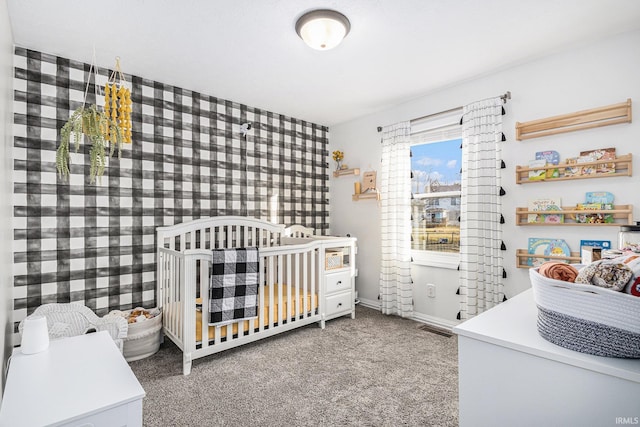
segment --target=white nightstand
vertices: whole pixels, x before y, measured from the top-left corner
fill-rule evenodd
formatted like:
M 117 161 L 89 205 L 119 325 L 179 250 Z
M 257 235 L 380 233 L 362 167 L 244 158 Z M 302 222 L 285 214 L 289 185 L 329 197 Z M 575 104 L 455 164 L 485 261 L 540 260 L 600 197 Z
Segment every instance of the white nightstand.
M 356 255 L 356 238 L 328 238 L 319 238 L 323 241 L 320 250 L 322 290 L 322 316 L 321 325 L 324 329 L 324 321 L 346 315 L 355 318 L 355 287 L 356 265 L 355 259 Z M 328 267 L 327 257 L 336 257 L 340 258 L 339 266 Z
M 0 426 L 41 426 L 56 425 L 79 426 L 142 426 L 142 402 L 145 392 L 107 331 L 50 341 L 49 349 L 39 354 L 23 355 L 19 347 L 15 349 L 11 360 L 0 413 Z

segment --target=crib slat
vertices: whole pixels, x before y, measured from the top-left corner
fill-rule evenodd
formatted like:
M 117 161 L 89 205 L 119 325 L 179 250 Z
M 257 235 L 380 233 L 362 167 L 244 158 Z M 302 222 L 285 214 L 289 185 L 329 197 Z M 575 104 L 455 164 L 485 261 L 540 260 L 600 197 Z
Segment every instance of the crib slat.
M 175 300 L 176 302 L 176 285 L 178 277 L 178 271 L 177 273 L 178 266 L 176 261 L 177 261 L 176 257 L 172 257 L 171 264 L 171 270 L 173 273 L 171 279 L 171 291 L 170 299 L 172 307 L 171 330 L 176 334 L 180 333 L 176 329 L 176 317 L 177 317 Z M 181 339 L 179 335 L 177 336 Z
M 285 315 L 287 320 L 287 323 L 291 321 L 291 315 L 292 309 L 295 310 L 295 306 L 293 304 L 291 296 L 292 296 L 292 287 L 294 284 L 292 280 L 292 276 L 291 272 L 292 268 L 291 258 L 292 258 L 291 254 L 286 254 L 286 264 L 287 268 L 286 274 L 287 294 L 286 311 Z
M 202 344 L 202 348 L 205 348 L 209 346 L 208 332 L 209 310 L 209 285 L 210 287 L 209 278 L 209 263 L 203 260 L 204 261 L 200 261 L 200 271 L 199 275 L 200 279 L 200 295 L 202 303 L 201 310 L 201 335 L 200 339 Z M 197 336 L 195 340 L 199 340 Z
M 276 284 L 278 291 L 278 317 L 277 321 L 278 325 L 283 325 L 284 315 L 283 292 L 283 259 L 282 255 L 277 255 L 277 269 L 278 279 Z
M 264 311 L 265 302 L 264 287 L 266 278 L 265 277 L 265 271 L 264 269 L 266 258 L 261 256 L 260 270 L 259 277 L 260 277 L 259 282 L 259 332 L 262 332 L 264 329 L 265 309 Z M 253 326 L 250 331 L 254 330 Z
M 216 248 L 223 248 L 224 246 L 224 241 L 223 226 L 219 226 L 221 227 L 216 227 L 216 239 L 217 243 Z
M 296 280 L 295 291 L 295 301 L 296 307 L 295 318 L 296 320 L 300 319 L 301 310 L 300 301 L 300 288 L 298 282 L 300 279 L 300 254 L 296 252 L 295 257 L 295 276 Z
M 307 294 L 308 288 L 308 253 L 304 253 L 303 258 L 302 274 L 303 280 L 303 317 L 307 317 L 307 314 L 309 310 L 308 303 L 308 292 Z
M 310 261 L 311 267 L 310 265 L 310 270 L 308 270 L 310 278 L 311 283 L 310 298 L 310 303 L 309 301 L 310 306 L 309 311 L 310 311 L 309 316 L 315 315 L 315 311 L 313 305 L 313 297 L 318 293 L 316 287 L 316 275 L 309 273 L 316 271 L 315 269 L 316 257 L 314 251 L 309 252 Z
M 268 299 L 269 303 L 269 307 L 268 322 L 269 329 L 273 329 L 274 319 L 274 272 L 275 274 L 274 267 L 274 262 L 273 256 L 269 256 L 268 261 L 268 275 L 269 295 Z
M 229 341 L 233 339 L 233 323 L 230 323 L 226 325 L 226 340 Z
M 171 307 L 170 329 L 175 335 L 177 332 L 175 329 L 175 318 L 176 314 L 175 305 L 174 301 L 176 292 L 175 288 L 176 284 L 176 268 L 177 270 L 176 259 L 173 255 L 170 260 L 170 270 L 169 285 L 168 302 Z

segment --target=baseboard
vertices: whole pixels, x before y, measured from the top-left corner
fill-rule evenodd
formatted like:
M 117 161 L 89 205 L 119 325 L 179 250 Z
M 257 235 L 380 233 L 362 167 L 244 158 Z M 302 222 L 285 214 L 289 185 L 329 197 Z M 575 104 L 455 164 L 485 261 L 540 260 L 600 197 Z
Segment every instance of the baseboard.
M 441 318 L 420 313 L 416 313 L 414 312 L 413 316 L 413 320 L 443 329 L 448 330 L 446 331 L 451 331 L 453 327 L 457 326 L 460 322 L 456 321 L 452 321 L 445 319 Z
M 359 297 L 360 305 L 370 308 L 378 310 L 380 310 L 381 304 L 380 306 L 380 301 L 374 300 L 370 300 L 362 298 L 360 298 Z
M 451 321 L 437 317 L 419 313 L 413 313 L 412 320 L 423 323 L 449 331 L 451 331 L 453 327 L 457 326 L 461 322 L 455 321 Z M 360 298 L 360 305 L 370 308 L 380 310 L 381 306 L 380 301 L 364 299 L 365 298 Z

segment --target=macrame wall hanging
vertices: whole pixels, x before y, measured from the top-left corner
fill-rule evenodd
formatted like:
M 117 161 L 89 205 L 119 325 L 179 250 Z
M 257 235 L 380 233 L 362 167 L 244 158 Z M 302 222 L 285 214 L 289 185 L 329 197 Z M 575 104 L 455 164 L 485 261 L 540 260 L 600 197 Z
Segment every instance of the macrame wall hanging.
M 56 168 L 61 179 L 67 181 L 70 173 L 69 151 L 72 140 L 78 153 L 81 140 L 92 145 L 89 152 L 90 164 L 89 180 L 91 184 L 95 183 L 96 179 L 100 180 L 104 173 L 107 162 L 107 151 L 111 158 L 117 152 L 120 159 L 123 142 L 131 143 L 131 99 L 130 90 L 124 86 L 126 82 L 121 71 L 119 58 L 116 58 L 116 65 L 105 87 L 105 108 L 100 107 L 96 104 L 87 105 L 87 96 L 93 79 L 96 101 L 99 97 L 100 88 L 97 82 L 99 74 L 94 51 L 88 77 L 82 106 L 75 110 L 62 128 L 60 135 L 60 143 L 56 152 Z

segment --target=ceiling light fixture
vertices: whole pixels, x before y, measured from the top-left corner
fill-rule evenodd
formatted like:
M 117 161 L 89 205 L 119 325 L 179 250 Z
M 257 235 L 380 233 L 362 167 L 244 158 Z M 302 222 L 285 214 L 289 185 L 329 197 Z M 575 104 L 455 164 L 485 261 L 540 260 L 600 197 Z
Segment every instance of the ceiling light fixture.
M 309 47 L 319 50 L 328 50 L 337 46 L 350 31 L 350 23 L 347 17 L 336 11 L 324 9 L 310 11 L 304 14 L 297 20 L 295 28 L 297 33 L 305 42 Z

